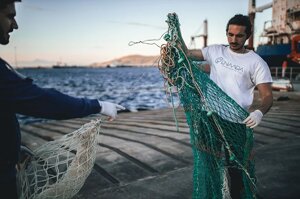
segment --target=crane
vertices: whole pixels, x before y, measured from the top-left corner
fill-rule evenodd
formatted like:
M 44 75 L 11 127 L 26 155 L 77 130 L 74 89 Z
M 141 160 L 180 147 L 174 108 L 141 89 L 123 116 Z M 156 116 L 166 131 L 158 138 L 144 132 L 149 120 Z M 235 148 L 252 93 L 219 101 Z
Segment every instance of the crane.
M 200 34 L 191 36 L 191 40 L 190 45 L 191 48 L 196 48 L 196 44 L 195 39 L 198 38 L 203 37 L 203 44 L 205 48 L 207 46 L 208 30 L 208 26 L 207 19 L 205 19 L 203 23 L 203 34 Z

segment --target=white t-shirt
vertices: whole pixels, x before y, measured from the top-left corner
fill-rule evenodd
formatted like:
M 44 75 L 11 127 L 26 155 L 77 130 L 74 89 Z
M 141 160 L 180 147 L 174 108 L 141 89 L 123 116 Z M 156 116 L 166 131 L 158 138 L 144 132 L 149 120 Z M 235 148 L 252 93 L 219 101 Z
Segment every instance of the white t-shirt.
M 229 46 L 219 45 L 212 45 L 202 49 L 202 53 L 205 60 L 209 63 L 210 67 L 210 78 L 228 95 L 233 99 L 242 107 L 247 111 L 251 105 L 253 101 L 254 91 L 255 86 L 262 83 L 271 83 L 272 79 L 269 67 L 263 59 L 254 52 L 250 51 L 244 54 L 236 53 L 230 50 Z

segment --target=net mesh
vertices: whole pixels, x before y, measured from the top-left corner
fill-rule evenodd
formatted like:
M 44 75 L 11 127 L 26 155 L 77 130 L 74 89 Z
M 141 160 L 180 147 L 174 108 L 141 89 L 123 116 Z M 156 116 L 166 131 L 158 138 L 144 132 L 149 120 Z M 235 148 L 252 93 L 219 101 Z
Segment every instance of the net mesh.
M 97 141 L 96 138 L 100 131 L 100 124 L 101 120 L 95 120 L 84 125 L 79 129 L 60 138 L 60 139 L 48 142 L 33 151 L 31 156 L 27 158 L 18 172 L 19 198 L 24 199 L 55 199 L 53 198 L 66 199 L 71 198 L 80 190 L 91 171 L 95 162 Z
M 254 163 L 252 155 L 253 141 L 253 131 L 245 126 L 242 122 L 249 114 L 214 83 L 207 74 L 199 69 L 199 64 L 188 59 L 178 43 L 183 41 L 180 32 L 178 16 L 174 13 L 169 13 L 167 18 L 168 30 L 164 37 L 167 42 L 161 46 L 161 57 L 159 69 L 165 81 L 166 90 L 177 90 L 180 100 L 185 112 L 187 122 L 190 129 L 190 138 L 192 146 L 194 158 L 193 187 L 194 185 L 193 198 L 234 198 L 234 190 L 242 194 L 237 198 L 255 198 L 255 186 Z M 174 87 L 178 89 L 169 89 Z

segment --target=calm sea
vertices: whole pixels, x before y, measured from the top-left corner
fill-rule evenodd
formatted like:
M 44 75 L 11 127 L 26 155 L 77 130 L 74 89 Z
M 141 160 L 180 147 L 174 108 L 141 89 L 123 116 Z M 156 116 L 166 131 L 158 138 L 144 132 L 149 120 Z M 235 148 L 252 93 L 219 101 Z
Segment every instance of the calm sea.
M 163 79 L 158 69 L 153 67 L 154 68 L 77 68 L 45 69 L 19 69 L 18 71 L 34 80 L 35 84 L 45 88 L 54 88 L 66 94 L 73 96 L 80 97 L 95 98 L 100 100 L 113 102 L 123 105 L 129 111 L 149 110 L 165 108 L 169 106 L 165 101 L 166 97 L 163 85 Z M 42 119 L 28 117 L 19 115 L 19 119 L 21 123 L 39 121 Z

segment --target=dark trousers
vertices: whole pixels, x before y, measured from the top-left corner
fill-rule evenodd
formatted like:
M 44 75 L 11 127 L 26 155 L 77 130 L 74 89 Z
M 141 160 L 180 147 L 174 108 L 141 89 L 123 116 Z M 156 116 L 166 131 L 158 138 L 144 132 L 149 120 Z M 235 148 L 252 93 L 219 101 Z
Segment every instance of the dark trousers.
M 243 170 L 239 169 L 235 162 L 230 161 L 230 156 L 228 151 L 226 149 L 225 153 L 226 161 L 228 168 L 229 179 L 230 189 L 230 194 L 232 199 L 241 199 L 244 194 L 243 193 L 245 190 L 243 180 Z M 220 124 L 225 126 L 221 126 L 223 130 L 227 128 L 225 127 L 232 126 L 240 130 L 240 132 L 231 131 L 231 137 L 226 137 L 230 135 L 224 134 L 224 135 L 227 140 L 228 143 L 231 147 L 232 152 L 238 157 L 242 157 L 243 153 L 239 148 L 235 148 L 233 143 L 235 138 L 238 137 L 233 134 L 239 134 L 243 132 L 246 132 L 246 127 L 244 124 L 234 123 L 223 119 L 217 115 L 214 116 L 216 117 L 219 123 Z M 216 125 L 214 120 L 210 120 L 212 125 L 215 130 L 217 136 L 219 136 L 218 132 L 219 132 L 218 128 Z M 241 137 L 240 141 L 242 146 L 244 145 L 246 141 L 246 137 Z M 220 135 L 219 139 L 223 141 L 223 139 Z
M 242 170 L 240 169 L 238 169 L 237 165 L 233 162 L 230 161 L 229 151 L 228 153 L 226 150 L 225 155 L 226 159 L 229 178 L 230 190 L 230 194 L 232 199 L 241 199 L 243 194 L 242 193 L 244 190 L 243 177 Z
M 10 199 L 18 199 L 17 189 L 16 180 L 16 170 L 14 166 L 11 166 L 7 168 L 0 168 L 0 195 L 1 199 L 3 197 Z
M 241 199 L 242 195 L 242 192 L 244 188 L 243 182 L 242 171 L 240 169 L 234 168 L 228 168 L 228 172 L 230 177 L 230 190 L 231 198 L 234 199 Z

